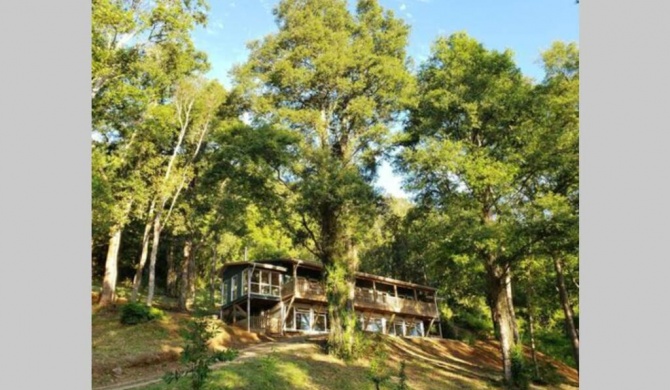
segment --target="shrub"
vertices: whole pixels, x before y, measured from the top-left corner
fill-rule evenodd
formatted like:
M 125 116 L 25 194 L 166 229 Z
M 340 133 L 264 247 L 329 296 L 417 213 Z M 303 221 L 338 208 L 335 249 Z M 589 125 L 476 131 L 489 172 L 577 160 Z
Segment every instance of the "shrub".
M 121 323 L 128 325 L 133 325 L 145 322 L 147 322 L 164 317 L 164 312 L 156 308 L 150 307 L 140 303 L 134 302 L 124 304 L 121 308 L 121 315 L 120 319 Z
M 529 388 L 531 373 L 530 371 L 531 369 L 526 363 L 522 348 L 519 345 L 512 350 L 511 359 L 512 383 L 511 382 L 512 388 L 516 389 L 525 390 Z
M 532 379 L 533 383 L 540 385 L 551 386 L 555 386 L 560 384 L 564 382 L 564 377 L 560 374 L 555 366 L 547 362 L 538 362 L 539 377 L 533 373 Z
M 391 377 L 391 373 L 387 365 L 387 360 L 388 356 L 381 344 L 377 343 L 375 346 L 368 373 L 368 377 L 374 384 L 376 390 L 380 390 L 381 386 L 388 381 Z
M 407 380 L 407 376 L 405 372 L 406 365 L 404 361 L 401 361 L 400 363 L 399 378 L 399 382 L 397 386 L 397 390 L 410 390 L 410 389 L 406 382 Z
M 166 383 L 170 383 L 178 380 L 187 375 L 191 375 L 191 389 L 196 390 L 202 389 L 207 382 L 211 370 L 209 366 L 214 363 L 220 361 L 230 361 L 237 357 L 239 351 L 232 349 L 213 353 L 209 351 L 208 342 L 214 335 L 214 330 L 211 323 L 203 318 L 198 318 L 188 323 L 186 329 L 180 332 L 185 341 L 184 350 L 181 356 L 181 362 L 184 367 L 171 372 L 166 373 L 163 378 Z

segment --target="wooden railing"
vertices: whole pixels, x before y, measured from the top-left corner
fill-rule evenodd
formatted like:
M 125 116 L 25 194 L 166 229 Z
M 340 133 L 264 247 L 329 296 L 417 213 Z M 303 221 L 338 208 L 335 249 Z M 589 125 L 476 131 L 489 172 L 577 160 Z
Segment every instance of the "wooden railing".
M 434 303 L 401 298 L 368 289 L 357 289 L 354 303 L 356 307 L 366 309 L 374 309 L 384 311 L 414 315 L 432 317 L 437 317 L 438 313 Z M 282 297 L 291 296 L 295 292 L 295 297 L 322 302 L 326 302 L 326 298 L 325 287 L 323 283 L 309 280 L 300 277 L 296 280 L 291 280 L 282 286 Z M 294 288 L 296 281 L 298 286 Z
M 438 314 L 434 303 L 401 298 L 368 289 L 357 289 L 354 302 L 355 306 L 361 308 L 382 310 L 397 313 L 409 314 L 421 316 L 436 317 Z
M 311 299 L 309 300 L 326 302 L 325 288 L 323 283 L 299 277 L 295 280 L 291 280 L 282 286 L 282 297 L 288 296 L 294 293 L 296 298 Z
M 264 330 L 267 325 L 267 321 L 265 317 L 259 316 L 250 316 L 250 329 L 255 330 Z M 237 326 L 242 327 L 240 328 L 246 329 L 247 327 L 248 317 L 237 322 Z

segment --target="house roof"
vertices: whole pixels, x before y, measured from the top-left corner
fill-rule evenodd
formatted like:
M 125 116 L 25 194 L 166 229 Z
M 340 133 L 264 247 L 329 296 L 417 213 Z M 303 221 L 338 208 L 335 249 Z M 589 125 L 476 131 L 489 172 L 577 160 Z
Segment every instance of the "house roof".
M 321 263 L 313 261 L 290 258 L 279 258 L 275 259 L 267 259 L 252 261 L 233 262 L 224 264 L 220 271 L 222 273 L 227 268 L 231 266 L 242 265 L 253 265 L 267 269 L 273 269 L 284 272 L 287 271 L 287 268 L 270 264 L 267 263 L 287 263 L 296 264 L 300 267 L 310 268 L 317 270 L 322 270 L 325 268 Z M 430 291 L 436 291 L 436 288 L 400 280 L 372 274 L 360 272 L 356 272 L 356 276 L 361 279 L 372 280 L 404 287 L 413 288 Z

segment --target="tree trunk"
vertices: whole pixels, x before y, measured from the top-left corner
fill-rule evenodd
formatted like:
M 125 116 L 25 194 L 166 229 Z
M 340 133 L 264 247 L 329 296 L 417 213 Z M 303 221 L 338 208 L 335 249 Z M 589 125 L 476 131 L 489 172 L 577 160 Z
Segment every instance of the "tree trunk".
M 536 352 L 535 336 L 534 327 L 534 319 L 533 308 L 531 307 L 532 303 L 529 302 L 528 315 L 528 321 L 530 341 L 531 353 L 532 359 L 533 361 L 536 378 L 540 377 L 539 369 Z
M 110 231 L 110 237 L 105 266 L 105 271 L 102 291 L 98 303 L 99 306 L 103 307 L 115 302 L 116 298 L 115 290 L 117 280 L 118 264 L 118 256 L 121 240 L 122 228 L 120 224 L 116 224 Z
M 146 223 L 144 232 L 143 237 L 143 241 L 142 250 L 139 262 L 137 266 L 135 275 L 133 281 L 133 288 L 131 298 L 131 302 L 136 302 L 139 291 L 141 285 L 142 277 L 143 270 L 148 256 L 149 240 L 152 226 L 151 221 Z
M 535 374 L 535 378 L 540 378 L 539 366 L 538 364 L 536 347 L 535 338 L 535 315 L 534 317 L 535 309 L 534 311 L 535 291 L 533 285 L 533 279 L 531 276 L 531 271 L 529 267 L 526 274 L 527 278 L 526 297 L 527 295 L 527 311 L 529 335 L 530 339 L 531 354 L 533 362 Z
M 514 336 L 515 318 L 514 314 L 510 307 L 506 284 L 506 272 L 503 267 L 494 264 L 494 261 L 490 261 L 487 266 L 488 281 L 493 308 L 492 311 L 495 316 L 495 322 L 499 331 L 498 339 L 501 348 L 504 381 L 508 384 L 513 383 L 511 364 L 512 351 L 515 344 Z
M 216 245 L 214 245 L 210 273 L 209 294 L 209 298 L 210 302 L 214 302 L 214 298 L 216 290 L 216 272 L 217 254 L 217 250 Z
M 505 278 L 506 295 L 509 303 L 510 315 L 515 319 L 515 314 L 513 302 L 512 285 L 511 274 L 511 270 L 507 270 Z M 520 340 L 518 327 L 516 321 L 512 321 L 513 329 L 514 340 L 515 344 L 518 344 Z
M 148 214 L 149 219 L 145 225 L 142 244 L 142 249 L 140 258 L 133 281 L 133 289 L 131 297 L 131 302 L 136 302 L 138 293 L 141 286 L 143 270 L 148 256 L 149 241 L 151 229 L 151 218 L 153 215 L 156 202 L 156 198 L 154 198 L 151 203 Z
M 196 284 L 197 268 L 196 255 L 198 251 L 199 245 L 194 245 L 188 257 L 187 289 L 186 306 L 187 310 L 191 310 L 195 302 Z
M 578 371 L 579 369 L 579 336 L 574 323 L 572 308 L 571 308 L 563 274 L 562 263 L 558 256 L 554 256 L 554 266 L 556 271 L 557 283 L 562 308 L 564 312 L 566 328 L 568 335 L 570 339 L 573 351 L 573 355 Z
M 178 297 L 177 282 L 178 279 L 176 269 L 177 265 L 174 259 L 174 244 L 171 240 L 168 250 L 167 257 L 167 278 L 166 288 L 168 296 L 173 297 Z
M 178 309 L 181 311 L 188 311 L 189 307 L 188 300 L 191 287 L 189 281 L 189 276 L 191 269 L 191 265 L 193 244 L 191 239 L 187 239 L 184 245 L 183 251 L 183 255 L 181 263 L 179 290 L 178 305 Z
M 150 259 L 149 274 L 148 290 L 147 297 L 147 305 L 151 306 L 152 304 L 155 291 L 155 265 L 156 265 L 158 249 L 160 240 L 162 207 L 160 208 L 156 214 L 154 218 L 152 247 Z

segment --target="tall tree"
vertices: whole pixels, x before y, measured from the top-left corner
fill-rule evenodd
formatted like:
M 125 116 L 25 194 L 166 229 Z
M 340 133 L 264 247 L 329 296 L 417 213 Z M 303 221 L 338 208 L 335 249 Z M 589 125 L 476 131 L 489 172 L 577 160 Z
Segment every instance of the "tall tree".
M 449 216 L 451 227 L 467 233 L 468 239 L 461 242 L 460 252 L 453 252 L 452 256 L 467 257 L 483 265 L 488 300 L 501 347 L 504 377 L 507 382 L 512 382 L 511 353 L 516 340 L 516 320 L 511 298 L 511 268 L 514 262 L 524 255 L 529 243 L 521 232 L 523 227 L 516 212 L 518 203 L 524 201 L 521 192 L 525 178 L 530 174 L 523 163 L 522 149 L 525 141 L 523 128 L 531 87 L 514 63 L 511 52 L 490 51 L 464 33 L 459 33 L 440 38 L 434 44 L 431 56 L 418 73 L 418 102 L 410 111 L 402 142 L 404 146 L 399 163 L 408 176 L 407 187 L 416 194 L 419 202 Z
M 355 319 L 353 314 L 354 272 L 359 266 L 357 236 L 371 218 L 364 218 L 376 196 L 371 184 L 378 158 L 386 142 L 388 127 L 403 102 L 412 81 L 406 67 L 406 49 L 409 27 L 389 11 L 384 11 L 375 0 L 359 0 L 354 14 L 348 11 L 346 0 L 283 0 L 274 10 L 279 31 L 251 44 L 249 61 L 236 70 L 236 80 L 251 102 L 250 111 L 256 123 L 270 123 L 290 130 L 301 136 L 296 162 L 279 171 L 278 177 L 284 184 L 302 226 L 293 236 L 298 240 L 305 238 L 304 242 L 327 269 L 327 292 L 331 322 L 330 345 L 333 351 L 344 356 L 352 355 Z
M 146 186 L 141 184 L 146 177 L 145 167 L 150 166 L 151 146 L 146 137 L 147 123 L 157 105 L 161 104 L 174 81 L 198 68 L 202 68 L 204 56 L 195 51 L 188 32 L 196 25 L 204 23 L 206 4 L 199 0 L 194 2 L 166 0 L 153 1 L 129 0 L 95 0 L 92 4 L 92 107 L 94 147 L 102 157 L 96 159 L 94 169 L 102 180 L 96 183 L 100 188 L 107 187 L 105 191 L 94 191 L 93 195 L 105 195 L 106 209 L 111 214 L 108 223 L 108 246 L 102 292 L 98 303 L 102 306 L 112 303 L 115 298 L 118 256 L 123 228 L 129 220 L 134 209 L 143 209 L 142 190 Z M 94 204 L 101 204 L 95 199 Z
M 575 364 L 579 365 L 579 337 L 575 323 L 563 269 L 567 261 L 577 258 L 579 241 L 578 234 L 579 208 L 579 52 L 576 43 L 555 42 L 549 49 L 542 53 L 542 59 L 545 71 L 545 78 L 536 88 L 536 94 L 533 112 L 533 142 L 529 143 L 527 154 L 529 163 L 536 167 L 536 180 L 529 183 L 526 193 L 533 199 L 533 216 L 540 229 L 552 233 L 542 241 L 537 251 L 551 261 L 556 275 L 556 286 L 564 315 L 566 332 L 572 345 Z

